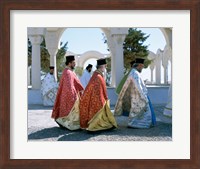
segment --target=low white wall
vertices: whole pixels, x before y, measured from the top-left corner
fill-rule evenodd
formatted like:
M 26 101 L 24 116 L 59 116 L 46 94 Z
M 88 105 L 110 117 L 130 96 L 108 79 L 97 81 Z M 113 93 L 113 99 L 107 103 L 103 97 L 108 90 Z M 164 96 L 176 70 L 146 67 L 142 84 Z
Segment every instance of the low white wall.
M 169 86 L 149 86 L 148 88 L 147 86 L 148 92 L 148 94 L 153 105 L 154 104 L 167 104 L 168 98 L 168 94 Z
M 28 104 L 43 104 L 41 92 L 40 90 L 32 89 L 28 89 Z
M 151 100 L 152 104 L 167 104 L 168 96 L 168 92 L 169 86 L 147 86 L 148 89 L 148 93 Z M 36 90 L 28 89 L 28 104 L 42 104 L 42 99 L 40 90 Z M 109 100 L 110 98 L 110 105 L 113 106 L 114 106 L 117 100 L 118 96 L 115 92 L 115 88 L 109 87 L 107 88 L 108 96 Z

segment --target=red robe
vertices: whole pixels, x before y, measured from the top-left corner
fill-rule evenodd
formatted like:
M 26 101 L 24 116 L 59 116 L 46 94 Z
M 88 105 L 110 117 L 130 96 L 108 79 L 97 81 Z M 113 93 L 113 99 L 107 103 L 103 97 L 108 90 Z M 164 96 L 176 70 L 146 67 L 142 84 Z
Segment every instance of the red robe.
M 88 127 L 88 123 L 99 110 L 104 106 L 106 101 L 108 98 L 107 94 L 105 81 L 100 71 L 96 70 L 90 80 L 81 98 L 80 103 L 80 124 L 81 128 L 86 128 Z
M 62 74 L 59 87 L 58 90 L 56 100 L 53 109 L 52 115 L 51 117 L 55 119 L 66 116 L 69 114 L 74 104 L 77 99 L 78 95 L 79 92 L 83 90 L 83 87 L 80 82 L 75 73 L 68 68 L 65 68 Z

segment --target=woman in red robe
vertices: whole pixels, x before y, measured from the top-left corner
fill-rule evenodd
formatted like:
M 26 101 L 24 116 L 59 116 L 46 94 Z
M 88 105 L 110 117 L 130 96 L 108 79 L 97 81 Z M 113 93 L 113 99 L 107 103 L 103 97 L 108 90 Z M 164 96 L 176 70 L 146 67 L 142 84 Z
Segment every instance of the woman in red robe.
M 110 110 L 105 81 L 104 79 L 103 72 L 105 72 L 106 64 L 106 60 L 104 59 L 101 59 L 97 60 L 97 69 L 93 74 L 81 98 L 80 103 L 80 127 L 87 130 L 91 131 L 95 131 L 109 129 L 117 126 L 115 119 L 111 111 Z
M 80 128 L 79 115 L 79 96 L 81 95 L 81 91 L 83 91 L 83 87 L 80 82 L 79 80 L 73 71 L 75 67 L 75 60 L 74 56 L 71 55 L 66 57 L 66 67 L 63 72 L 62 74 L 56 99 L 53 109 L 52 115 L 51 117 L 55 119 L 55 120 L 60 126 L 65 127 L 70 130 L 75 130 Z

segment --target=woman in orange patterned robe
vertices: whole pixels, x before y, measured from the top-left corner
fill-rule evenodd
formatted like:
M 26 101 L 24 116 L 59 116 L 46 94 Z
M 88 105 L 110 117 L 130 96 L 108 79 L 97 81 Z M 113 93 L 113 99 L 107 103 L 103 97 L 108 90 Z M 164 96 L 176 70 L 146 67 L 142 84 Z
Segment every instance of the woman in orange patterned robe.
M 54 105 L 52 114 L 52 118 L 54 118 L 57 123 L 63 127 L 65 127 L 70 130 L 75 130 L 80 128 L 79 115 L 79 95 L 81 95 L 81 91 L 83 91 L 83 87 L 75 74 L 72 70 L 74 69 L 75 65 L 75 61 L 74 56 L 70 56 L 66 57 L 66 65 L 67 65 L 62 74 L 59 87 L 57 94 L 56 100 Z
M 93 74 L 80 100 L 80 127 L 87 130 L 91 131 L 95 131 L 109 129 L 113 127 L 117 127 L 117 125 L 114 117 L 111 111 L 110 110 L 105 81 L 103 75 L 103 73 L 105 69 L 106 63 L 105 59 L 101 59 L 97 60 L 97 69 Z

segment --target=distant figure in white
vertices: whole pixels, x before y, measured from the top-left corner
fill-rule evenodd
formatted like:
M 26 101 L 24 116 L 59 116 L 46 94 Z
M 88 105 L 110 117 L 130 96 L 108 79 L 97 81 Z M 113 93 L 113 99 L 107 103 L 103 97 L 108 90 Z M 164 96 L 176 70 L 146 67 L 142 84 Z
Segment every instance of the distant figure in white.
M 53 106 L 55 101 L 58 88 L 58 85 L 55 79 L 54 74 L 54 66 L 50 66 L 49 69 L 50 67 L 50 72 L 48 73 L 47 74 L 42 81 L 41 88 L 42 97 L 43 101 L 43 105 L 46 106 Z
M 80 78 L 81 83 L 84 88 L 86 88 L 87 85 L 91 77 L 91 73 L 93 65 L 89 64 L 88 65 L 84 71 L 81 77 Z

